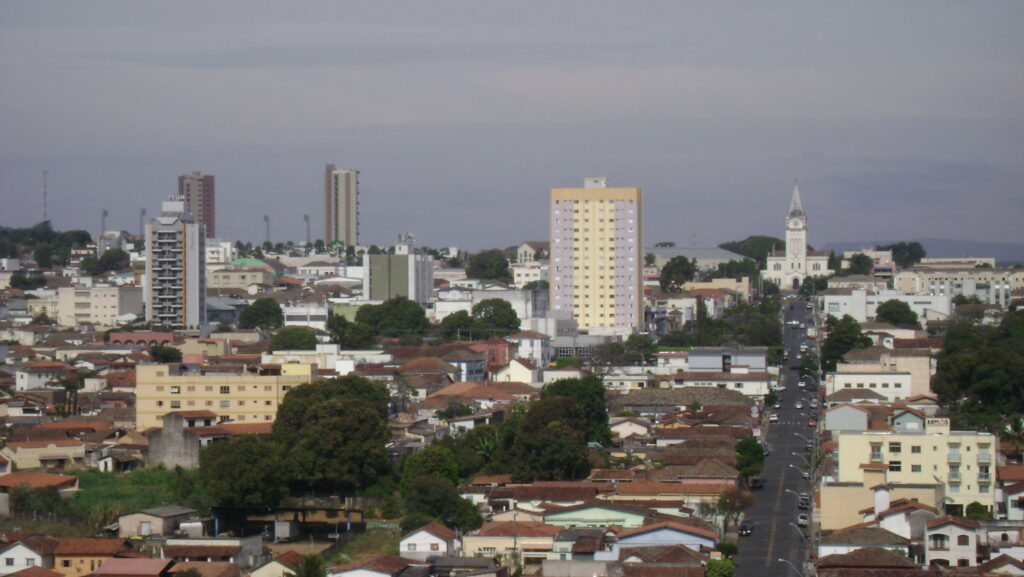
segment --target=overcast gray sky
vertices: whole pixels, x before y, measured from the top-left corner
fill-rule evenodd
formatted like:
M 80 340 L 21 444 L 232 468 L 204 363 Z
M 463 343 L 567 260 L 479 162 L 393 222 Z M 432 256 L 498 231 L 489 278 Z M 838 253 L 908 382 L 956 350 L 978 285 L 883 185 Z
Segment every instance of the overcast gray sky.
M 262 214 L 271 214 L 272 240 L 304 240 L 303 214 L 312 214 L 313 238 L 322 236 L 322 175 L 325 162 L 361 170 L 361 242 L 390 245 L 400 231 L 413 232 L 420 244 L 469 248 L 501 247 L 547 237 L 549 188 L 580 185 L 584 176 L 608 176 L 612 184 L 644 188 L 647 242 L 711 245 L 757 233 L 780 236 L 794 178 L 799 178 L 813 244 L 852 240 L 939 237 L 1024 243 L 1024 2 L 982 2 L 574 2 L 75 2 L 0 2 L 0 226 L 27 226 L 42 220 L 42 169 L 49 170 L 49 214 L 56 228 L 100 229 L 100 210 L 109 209 L 108 227 L 137 231 L 140 207 L 154 215 L 182 173 L 197 169 L 217 176 L 217 228 L 221 238 L 263 241 Z

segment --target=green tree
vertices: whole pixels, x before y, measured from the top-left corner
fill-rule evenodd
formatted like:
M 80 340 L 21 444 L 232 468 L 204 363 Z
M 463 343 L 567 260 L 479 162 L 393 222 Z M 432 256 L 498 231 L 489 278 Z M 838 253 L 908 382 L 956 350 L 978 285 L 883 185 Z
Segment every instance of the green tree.
M 116 248 L 110 248 L 101 255 L 97 262 L 102 273 L 105 272 L 123 270 L 130 268 L 130 255 L 122 249 Z
M 274 438 L 289 450 L 286 457 L 290 474 L 289 484 L 297 490 L 350 491 L 364 489 L 390 473 L 385 444 L 389 438 L 387 426 L 388 396 L 383 387 L 365 378 L 350 375 L 299 386 L 289 391 L 278 411 L 273 430 Z
M 271 337 L 269 345 L 271 351 L 288 350 L 315 350 L 317 343 L 316 333 L 313 329 L 303 326 L 289 326 L 281 329 Z
M 523 286 L 523 290 L 547 290 L 551 287 L 547 280 L 539 280 L 537 281 L 531 281 L 527 283 Z
M 48 244 L 41 244 L 36 247 L 33 252 L 33 257 L 38 268 L 45 269 L 51 269 L 54 265 L 54 248 Z
M 600 379 L 594 376 L 588 376 L 581 379 L 573 378 L 556 380 L 545 386 L 541 393 L 541 399 L 549 399 L 555 397 L 564 397 L 572 400 L 573 404 L 581 410 L 584 421 L 581 429 L 584 433 L 584 440 L 600 443 L 607 447 L 610 443 L 611 439 L 604 386 Z
M 229 507 L 275 507 L 285 495 L 288 477 L 285 466 L 286 451 L 268 435 L 243 435 L 228 440 L 212 443 L 204 449 L 200 456 L 200 474 L 207 491 L 218 505 Z
M 897 266 L 901 268 L 908 268 L 913 266 L 926 256 L 926 252 L 923 246 L 918 242 L 908 242 L 902 241 L 897 243 L 876 246 L 876 250 L 891 250 L 893 254 L 893 259 Z
M 472 311 L 472 316 L 474 320 L 475 329 L 485 333 L 485 336 L 505 336 L 518 332 L 520 325 L 520 320 L 509 302 L 503 299 L 494 298 L 483 300 L 474 305 Z
M 402 465 L 401 486 L 403 494 L 409 496 L 410 482 L 414 479 L 425 475 L 429 475 L 449 480 L 453 485 L 459 482 L 459 467 L 454 453 L 445 446 L 438 444 L 433 444 L 407 457 Z
M 822 347 L 822 359 L 823 369 L 827 372 L 835 372 L 837 363 L 849 350 L 865 348 L 872 344 L 871 338 L 863 334 L 857 321 L 849 315 L 844 315 L 842 319 L 837 320 L 830 315 L 828 335 Z
M 372 330 L 364 324 L 349 322 L 345 316 L 332 314 L 328 320 L 327 327 L 332 343 L 338 344 L 341 348 L 354 350 L 371 348 L 376 345 Z
M 754 505 L 756 501 L 755 496 L 751 492 L 732 487 L 728 487 L 721 492 L 717 505 L 723 515 L 726 528 L 727 529 L 730 524 L 734 524 L 741 514 L 748 508 Z
M 327 569 L 322 557 L 315 553 L 310 553 L 302 557 L 298 565 L 293 572 L 286 573 L 286 576 L 297 577 L 326 577 L 327 573 Z M 176 572 L 176 577 L 180 576 L 180 572 Z
M 11 288 L 25 291 L 29 290 L 33 290 L 44 287 L 46 283 L 45 277 L 41 275 L 36 275 L 28 276 L 21 271 L 12 273 L 9 283 Z
M 694 280 L 698 270 L 695 259 L 691 259 L 681 256 L 677 256 L 672 258 L 662 267 L 660 277 L 660 287 L 662 291 L 673 293 L 677 293 L 682 292 L 684 283 Z
M 465 531 L 476 529 L 482 525 L 482 518 L 473 503 L 460 497 L 456 485 L 450 479 L 429 475 L 421 475 L 410 480 L 408 495 L 406 499 L 406 509 L 411 515 L 434 518 L 439 520 L 449 527 Z
M 723 243 L 717 246 L 723 249 L 739 254 L 756 261 L 760 263 L 765 263 L 767 255 L 777 248 L 785 246 L 785 241 L 775 237 L 754 235 L 739 241 L 734 241 Z
M 469 312 L 462 310 L 448 315 L 439 323 L 438 328 L 443 339 L 447 341 L 470 339 L 475 323 Z
M 878 322 L 888 323 L 903 328 L 921 328 L 917 315 L 904 300 L 890 299 L 878 305 L 876 312 L 875 320 Z
M 515 482 L 531 482 L 539 480 L 572 480 L 585 478 L 590 472 L 590 465 L 587 455 L 587 448 L 581 432 L 561 422 L 555 421 L 540 429 L 521 431 L 515 438 L 511 453 L 512 477 Z
M 153 361 L 157 363 L 167 364 L 180 363 L 182 360 L 182 353 L 180 349 L 170 346 L 157 345 L 150 348 L 149 353 Z
M 735 566 L 732 560 L 728 559 L 717 560 L 713 559 L 708 561 L 705 575 L 708 577 L 735 577 Z
M 411 335 L 418 336 L 424 335 L 430 326 L 423 308 L 418 304 L 405 297 L 399 296 L 388 300 L 379 305 L 366 305 L 360 308 L 356 315 L 356 322 L 369 327 L 374 334 L 386 337 L 395 337 Z
M 992 513 L 988 507 L 976 501 L 974 501 L 967 505 L 965 512 L 965 516 L 970 519 L 987 520 L 993 519 Z
M 874 263 L 871 257 L 863 253 L 857 253 L 849 259 L 847 268 L 843 271 L 848 275 L 867 275 L 871 273 Z
M 512 279 L 509 269 L 509 263 L 503 252 L 498 249 L 492 249 L 479 252 L 470 257 L 466 273 L 469 278 L 485 280 L 494 280 L 506 283 L 510 283 Z
M 763 468 L 765 456 L 764 451 L 762 447 L 754 437 L 747 437 L 737 442 L 735 448 L 737 455 L 737 469 L 741 475 L 748 479 L 755 476 L 759 475 Z
M 281 327 L 283 323 L 283 313 L 281 307 L 274 299 L 268 298 L 261 298 L 256 300 L 245 309 L 241 313 L 238 324 L 240 329 L 251 329 L 272 330 Z

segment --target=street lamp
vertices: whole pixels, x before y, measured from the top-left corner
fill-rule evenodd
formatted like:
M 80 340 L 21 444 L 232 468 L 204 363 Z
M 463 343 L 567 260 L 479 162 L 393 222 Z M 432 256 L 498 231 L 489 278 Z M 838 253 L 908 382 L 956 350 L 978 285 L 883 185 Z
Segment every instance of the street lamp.
M 802 454 L 795 452 L 790 453 L 794 456 L 800 457 L 805 463 L 810 470 L 811 466 L 809 460 Z
M 801 538 L 801 540 L 805 542 L 807 541 L 807 537 L 797 524 L 793 522 L 789 522 L 789 525 L 796 529 Z
M 798 576 L 803 576 L 803 572 L 799 570 L 797 566 L 791 562 L 787 560 L 779 557 L 776 561 L 781 562 L 786 564 L 794 570 Z

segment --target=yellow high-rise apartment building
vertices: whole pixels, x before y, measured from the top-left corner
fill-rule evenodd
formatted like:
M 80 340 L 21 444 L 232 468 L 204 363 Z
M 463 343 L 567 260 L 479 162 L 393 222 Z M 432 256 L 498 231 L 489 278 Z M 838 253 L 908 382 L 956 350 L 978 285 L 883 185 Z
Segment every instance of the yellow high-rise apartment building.
M 594 334 L 629 334 L 643 328 L 642 270 L 643 266 L 642 241 L 642 193 L 640 187 L 608 188 L 606 178 L 586 178 L 583 188 L 557 188 L 551 190 L 550 306 L 554 310 L 570 311 L 580 327 Z
M 153 427 L 162 427 L 163 416 L 170 412 L 206 410 L 216 413 L 219 418 L 241 423 L 254 423 L 273 422 L 279 406 L 290 389 L 315 379 L 316 365 L 304 364 L 283 364 L 275 368 L 252 373 L 243 368 L 217 369 L 210 367 L 194 373 L 175 374 L 176 365 L 139 365 L 136 369 L 136 397 L 137 429 L 142 430 Z

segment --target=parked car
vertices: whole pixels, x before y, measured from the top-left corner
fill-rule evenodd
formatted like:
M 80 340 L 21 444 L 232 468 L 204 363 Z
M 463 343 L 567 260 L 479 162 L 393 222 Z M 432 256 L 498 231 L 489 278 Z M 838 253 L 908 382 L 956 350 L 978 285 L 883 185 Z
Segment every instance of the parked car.
M 795 404 L 795 408 L 797 409 L 801 409 L 803 408 L 803 404 L 801 401 L 797 401 Z
M 808 515 L 804 514 L 798 514 L 796 521 L 797 525 L 801 527 L 805 527 L 808 525 L 809 521 Z
M 753 477 L 750 482 L 750 489 L 760 489 L 764 487 L 764 481 L 759 477 Z
M 773 423 L 778 422 L 779 418 L 778 414 L 774 413 L 772 413 L 771 415 L 770 413 L 768 420 Z
M 809 505 L 810 503 L 809 499 L 800 499 L 797 504 L 798 508 L 798 509 L 805 510 L 809 509 Z
M 749 522 L 745 521 L 740 524 L 738 531 L 739 536 L 748 536 L 752 534 L 753 530 L 753 525 Z

